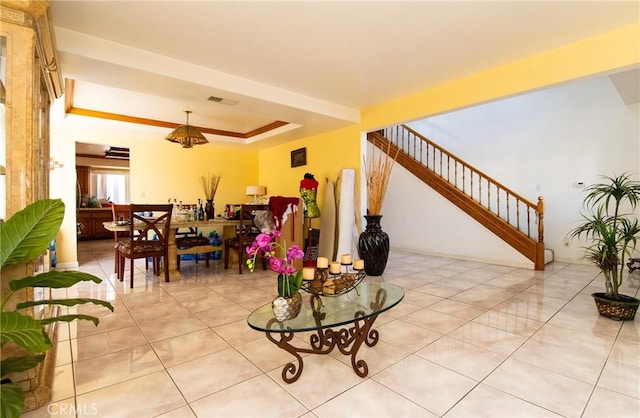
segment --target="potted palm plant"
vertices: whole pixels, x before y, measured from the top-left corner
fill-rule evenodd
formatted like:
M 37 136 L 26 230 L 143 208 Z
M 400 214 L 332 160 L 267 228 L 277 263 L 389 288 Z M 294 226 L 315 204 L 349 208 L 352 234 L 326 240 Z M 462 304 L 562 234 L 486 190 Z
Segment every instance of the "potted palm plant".
M 591 262 L 599 268 L 605 282 L 605 292 L 593 294 L 599 313 L 614 320 L 633 320 L 640 302 L 637 298 L 619 293 L 625 271 L 625 258 L 630 257 L 636 246 L 637 237 L 640 232 L 640 225 L 635 211 L 640 201 L 640 182 L 632 179 L 630 174 L 625 173 L 614 177 L 603 176 L 604 182 L 588 186 L 584 189 L 587 194 L 583 203 L 583 221 L 568 233 L 569 238 L 583 238 L 589 243 L 585 247 L 584 258 Z
M 102 282 L 99 278 L 89 274 L 76 271 L 52 271 L 10 280 L 5 278 L 15 275 L 11 267 L 30 262 L 36 259 L 46 250 L 58 231 L 64 215 L 64 203 L 58 199 L 46 199 L 35 202 L 12 216 L 4 223 L 0 223 L 0 266 L 3 275 L 2 292 L 2 300 L 0 306 L 0 340 L 2 347 L 2 354 L 0 362 L 0 373 L 2 380 L 0 387 L 0 416 L 10 418 L 20 416 L 25 406 L 25 398 L 23 387 L 15 380 L 24 381 L 24 373 L 39 366 L 45 359 L 45 352 L 54 347 L 46 330 L 48 325 L 58 321 L 89 320 L 98 325 L 99 319 L 92 316 L 79 314 L 55 315 L 43 317 L 34 313 L 43 306 L 60 307 L 70 307 L 87 303 L 100 305 L 113 311 L 113 307 L 109 302 L 87 298 L 25 300 L 24 293 L 29 289 L 56 289 L 67 288 L 83 281 Z M 17 302 L 13 299 L 23 299 Z

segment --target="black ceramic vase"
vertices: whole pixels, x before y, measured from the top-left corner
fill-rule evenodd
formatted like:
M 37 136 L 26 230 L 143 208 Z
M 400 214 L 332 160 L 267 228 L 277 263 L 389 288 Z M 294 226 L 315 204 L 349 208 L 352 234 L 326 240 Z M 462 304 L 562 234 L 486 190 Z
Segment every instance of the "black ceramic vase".
M 213 200 L 211 199 L 206 199 L 206 204 L 204 209 L 208 220 L 213 220 L 215 215 L 214 212 L 214 207 Z
M 370 276 L 380 276 L 384 271 L 387 263 L 389 251 L 389 235 L 381 229 L 380 222 L 382 215 L 364 215 L 367 222 L 366 229 L 360 235 L 358 243 L 358 249 L 360 256 L 364 261 L 365 273 Z

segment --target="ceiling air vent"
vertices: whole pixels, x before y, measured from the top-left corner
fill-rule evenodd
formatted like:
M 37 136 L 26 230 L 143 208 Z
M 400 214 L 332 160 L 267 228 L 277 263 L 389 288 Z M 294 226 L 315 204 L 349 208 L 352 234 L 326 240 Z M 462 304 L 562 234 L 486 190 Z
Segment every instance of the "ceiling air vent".
M 228 105 L 235 105 L 239 102 L 238 101 L 214 96 L 209 96 L 208 100 L 211 101 Z
M 109 147 L 109 148 L 105 153 L 105 158 L 118 159 L 129 160 L 129 148 L 115 147 Z

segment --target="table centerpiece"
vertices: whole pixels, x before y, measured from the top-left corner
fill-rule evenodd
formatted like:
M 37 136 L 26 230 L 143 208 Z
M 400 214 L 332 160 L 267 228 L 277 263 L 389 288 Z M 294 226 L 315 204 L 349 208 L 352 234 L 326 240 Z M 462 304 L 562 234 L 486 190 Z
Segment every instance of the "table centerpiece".
M 200 180 L 203 191 L 205 195 L 206 204 L 204 210 L 206 214 L 208 220 L 214 219 L 215 214 L 214 201 L 215 195 L 217 191 L 221 178 L 221 174 L 216 174 L 212 175 L 208 174 L 205 176 L 201 176 Z
M 293 264 L 294 260 L 304 258 L 304 252 L 295 244 L 287 249 L 285 240 L 281 245 L 277 240 L 281 235 L 280 230 L 275 230 L 270 233 L 261 233 L 257 235 L 252 243 L 246 250 L 248 257 L 246 262 L 250 272 L 254 271 L 256 259 L 259 254 L 268 259 L 271 270 L 278 273 L 277 282 L 278 296 L 272 302 L 274 317 L 280 322 L 294 318 L 299 314 L 302 303 L 302 298 L 299 292 L 302 286 L 303 280 L 302 271 L 297 270 Z

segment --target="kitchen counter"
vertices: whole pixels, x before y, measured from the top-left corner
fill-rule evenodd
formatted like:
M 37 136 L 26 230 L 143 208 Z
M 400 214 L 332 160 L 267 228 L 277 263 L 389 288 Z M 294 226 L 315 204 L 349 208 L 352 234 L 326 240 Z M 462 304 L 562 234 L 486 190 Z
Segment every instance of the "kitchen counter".
M 77 210 L 82 211 L 105 211 L 105 210 L 111 213 L 112 208 L 110 207 L 104 207 L 96 208 L 84 207 Z

